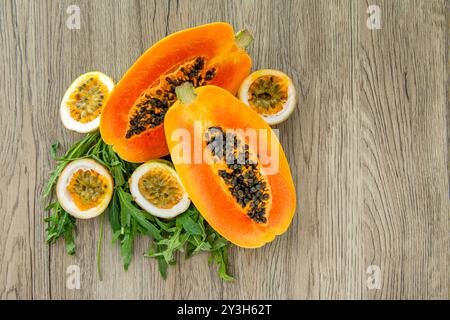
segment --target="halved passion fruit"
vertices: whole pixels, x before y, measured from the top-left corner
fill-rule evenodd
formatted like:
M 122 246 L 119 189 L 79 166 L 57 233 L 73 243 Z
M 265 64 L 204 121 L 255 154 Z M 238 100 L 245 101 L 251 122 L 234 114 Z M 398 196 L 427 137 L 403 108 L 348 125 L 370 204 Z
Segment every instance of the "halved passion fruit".
M 186 211 L 191 202 L 185 189 L 175 170 L 170 162 L 163 160 L 151 160 L 138 167 L 133 173 L 129 181 L 130 191 L 135 201 L 142 209 L 155 216 L 162 218 L 172 218 Z
M 67 129 L 82 133 L 86 133 L 94 131 L 98 129 L 100 124 L 100 117 L 102 109 L 110 94 L 114 86 L 113 80 L 104 74 L 99 72 L 89 72 L 78 77 L 70 86 L 64 95 L 60 108 L 60 114 L 63 124 Z
M 294 110 L 297 103 L 297 96 L 296 91 L 291 79 L 285 74 L 277 70 L 265 69 L 254 72 L 245 79 L 239 90 L 239 99 L 248 105 L 264 118 L 263 119 L 270 125 L 274 125 L 282 122 L 286 120 Z
M 88 219 L 99 215 L 107 208 L 113 193 L 113 179 L 107 169 L 96 161 L 89 159 L 80 159 L 71 162 L 67 165 L 61 174 L 58 181 L 56 190 L 58 200 L 63 208 L 65 210 L 74 217 L 82 219 Z

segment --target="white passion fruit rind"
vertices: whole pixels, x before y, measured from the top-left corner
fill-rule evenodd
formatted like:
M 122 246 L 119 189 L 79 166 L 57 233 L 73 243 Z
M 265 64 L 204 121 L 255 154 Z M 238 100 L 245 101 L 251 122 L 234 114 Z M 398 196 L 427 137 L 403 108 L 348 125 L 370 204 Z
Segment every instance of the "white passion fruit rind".
M 270 125 L 278 124 L 286 120 L 293 112 L 297 103 L 297 94 L 292 81 L 286 74 L 280 71 L 269 69 L 262 69 L 250 74 L 242 83 L 238 93 L 239 99 L 254 110 Z
M 114 184 L 113 179 L 109 172 L 103 165 L 91 159 L 79 159 L 71 162 L 65 167 L 58 180 L 56 188 L 57 198 L 63 209 L 73 216 L 80 219 L 87 219 L 95 217 L 99 215 L 106 210 L 111 200 L 113 192 Z
M 136 168 L 129 180 L 130 192 L 134 200 L 142 209 L 155 216 L 168 219 L 176 216 L 187 210 L 191 202 L 185 189 L 178 175 L 170 162 L 163 160 L 151 160 Z
M 60 107 L 60 114 L 63 124 L 67 129 L 82 133 L 87 133 L 95 131 L 99 128 L 101 111 L 114 87 L 114 83 L 112 79 L 106 75 L 100 72 L 89 72 L 78 77 L 68 88 L 63 97 Z

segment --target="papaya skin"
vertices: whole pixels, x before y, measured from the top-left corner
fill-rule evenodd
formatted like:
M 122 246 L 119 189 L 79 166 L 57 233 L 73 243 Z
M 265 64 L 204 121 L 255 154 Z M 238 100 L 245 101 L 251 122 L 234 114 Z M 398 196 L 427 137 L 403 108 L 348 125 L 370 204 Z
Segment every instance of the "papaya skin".
M 123 160 L 139 163 L 169 155 L 169 150 L 165 140 L 164 125 L 161 124 L 153 128 L 149 128 L 137 135 L 127 138 L 126 137 L 130 119 L 130 112 L 137 100 L 145 90 L 154 85 L 165 75 L 184 63 L 196 57 L 205 57 L 206 68 L 214 68 L 216 72 L 215 77 L 207 83 L 214 84 L 236 94 L 243 79 L 249 74 L 251 67 L 251 60 L 245 51 L 237 46 L 232 26 L 226 23 L 217 22 L 177 32 L 159 41 L 146 51 L 129 69 L 115 87 L 102 111 L 100 122 L 100 132 L 105 143 L 110 144 Z
M 271 130 L 267 123 L 254 111 L 227 91 L 216 86 L 206 86 L 195 89 L 196 97 L 193 102 L 187 105 L 178 100 L 169 110 L 165 119 L 165 132 L 169 148 L 172 152 L 172 158 L 176 169 L 191 199 L 201 214 L 214 229 L 226 239 L 238 246 L 246 248 L 257 248 L 273 240 L 287 230 L 294 216 L 296 205 L 296 193 L 289 166 L 283 150 L 275 135 L 270 135 Z M 257 223 L 249 218 L 221 182 L 220 178 L 212 165 L 205 162 L 188 164 L 181 161 L 173 151 L 179 143 L 179 139 L 172 139 L 172 133 L 176 130 L 181 128 L 186 130 L 194 137 L 194 121 L 201 121 L 203 130 L 210 126 L 220 126 L 226 129 L 266 129 L 268 139 L 275 138 L 279 156 L 279 170 L 274 174 L 266 176 L 270 187 L 271 197 L 271 204 L 267 217 L 267 223 Z M 262 148 L 267 148 L 270 154 L 272 146 L 268 143 Z M 194 149 L 194 142 L 191 140 L 191 154 Z M 262 171 L 266 168 L 261 162 Z

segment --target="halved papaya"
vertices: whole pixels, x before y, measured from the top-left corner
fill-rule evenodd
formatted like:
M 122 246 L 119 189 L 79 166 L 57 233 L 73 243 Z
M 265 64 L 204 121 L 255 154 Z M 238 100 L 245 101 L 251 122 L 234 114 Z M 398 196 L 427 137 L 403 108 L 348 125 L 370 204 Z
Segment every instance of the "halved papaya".
M 187 83 L 177 88 L 178 101 L 167 112 L 164 125 L 171 156 L 177 171 L 191 199 L 202 215 L 215 230 L 231 242 L 239 246 L 249 248 L 260 247 L 286 231 L 291 223 L 296 208 L 296 194 L 288 163 L 283 150 L 275 134 L 268 125 L 258 114 L 227 91 L 216 86 L 207 86 L 195 89 Z
M 130 162 L 144 162 L 167 155 L 169 151 L 165 140 L 163 123 L 166 112 L 176 102 L 175 87 L 185 82 L 190 82 L 196 87 L 211 84 L 217 85 L 235 94 L 244 78 L 248 75 L 251 67 L 251 60 L 245 51 L 245 47 L 251 42 L 252 38 L 247 31 L 239 33 L 235 36 L 231 25 L 224 23 L 214 23 L 184 30 L 173 34 L 159 41 L 144 53 L 124 75 L 111 94 L 102 112 L 100 124 L 101 136 L 106 143 L 111 145 L 121 158 Z

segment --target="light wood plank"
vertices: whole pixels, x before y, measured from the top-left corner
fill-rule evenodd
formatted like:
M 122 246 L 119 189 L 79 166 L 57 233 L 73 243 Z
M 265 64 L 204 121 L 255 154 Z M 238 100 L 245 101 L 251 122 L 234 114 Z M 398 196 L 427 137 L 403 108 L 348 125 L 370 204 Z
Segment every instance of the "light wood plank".
M 448 113 L 446 97 L 446 54 L 446 10 L 444 1 L 378 1 L 382 14 L 382 29 L 373 31 L 366 28 L 363 14 L 368 6 L 362 2 L 356 9 L 361 17 L 358 21 L 357 66 L 356 88 L 358 92 L 356 103 L 361 112 L 361 162 L 364 209 L 364 266 L 372 264 L 379 265 L 382 273 L 382 289 L 367 292 L 368 298 L 414 298 L 449 298 L 449 220 L 448 177 L 446 165 L 448 154 L 448 145 L 446 141 L 446 113 Z

